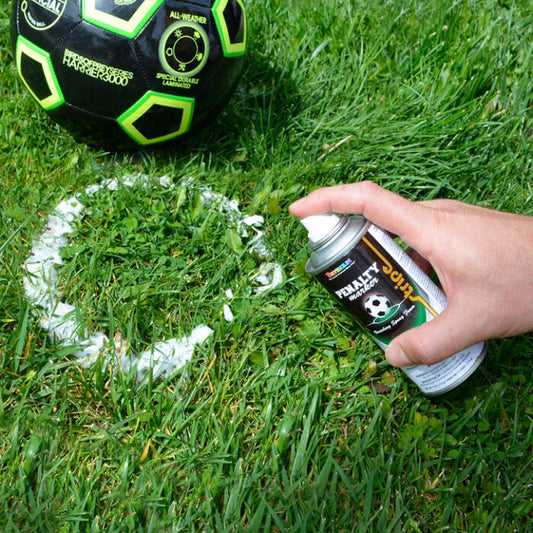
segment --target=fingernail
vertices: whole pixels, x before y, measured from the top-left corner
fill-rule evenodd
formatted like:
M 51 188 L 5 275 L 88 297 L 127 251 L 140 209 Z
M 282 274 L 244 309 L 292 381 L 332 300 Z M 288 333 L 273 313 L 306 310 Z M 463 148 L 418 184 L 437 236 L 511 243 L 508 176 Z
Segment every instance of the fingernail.
M 403 351 L 400 346 L 393 345 L 388 347 L 385 353 L 387 359 L 391 365 L 399 367 L 407 366 L 411 366 L 414 364 Z
M 296 208 L 300 205 L 305 201 L 305 197 L 303 198 L 301 198 L 293 203 L 289 206 L 289 210 L 291 211 L 295 208 Z

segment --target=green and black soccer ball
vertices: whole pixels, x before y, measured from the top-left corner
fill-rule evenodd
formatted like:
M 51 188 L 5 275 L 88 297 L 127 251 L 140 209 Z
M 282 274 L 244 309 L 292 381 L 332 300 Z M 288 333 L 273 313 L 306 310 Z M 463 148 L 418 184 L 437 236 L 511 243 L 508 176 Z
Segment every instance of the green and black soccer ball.
M 246 47 L 246 20 L 243 0 L 14 0 L 11 22 L 11 35 L 18 73 L 33 96 L 54 120 L 76 133 L 79 138 L 106 144 L 124 144 L 151 145 L 177 138 L 206 124 L 216 116 L 229 99 L 242 69 Z

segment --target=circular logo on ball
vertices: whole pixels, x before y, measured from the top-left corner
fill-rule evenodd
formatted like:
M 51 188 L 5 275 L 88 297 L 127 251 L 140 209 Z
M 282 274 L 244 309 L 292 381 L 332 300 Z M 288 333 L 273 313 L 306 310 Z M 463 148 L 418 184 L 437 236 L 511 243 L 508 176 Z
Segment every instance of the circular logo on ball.
M 161 64 L 167 73 L 176 76 L 181 76 L 192 77 L 199 73 L 203 68 L 209 56 L 209 39 L 207 33 L 200 25 L 193 23 L 184 21 L 180 21 L 173 24 L 166 29 L 161 38 L 159 48 L 159 57 Z
M 21 4 L 21 9 L 28 24 L 37 30 L 42 31 L 51 28 L 62 16 L 68 0 L 24 0 Z

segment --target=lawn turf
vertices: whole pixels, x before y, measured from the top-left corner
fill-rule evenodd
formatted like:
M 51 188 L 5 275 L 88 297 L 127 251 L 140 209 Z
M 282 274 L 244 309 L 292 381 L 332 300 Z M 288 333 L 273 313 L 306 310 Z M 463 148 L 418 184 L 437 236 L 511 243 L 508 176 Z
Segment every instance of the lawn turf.
M 286 211 L 292 201 L 317 187 L 368 178 L 413 199 L 448 198 L 531 215 L 533 116 L 533 11 L 528 1 L 300 1 L 258 0 L 248 3 L 249 42 L 246 68 L 228 107 L 208 129 L 180 144 L 122 153 L 80 144 L 39 110 L 16 74 L 8 37 L 9 5 L 3 0 L 0 9 L 0 309 L 0 522 L 3 531 L 413 531 L 527 531 L 533 529 L 533 345 L 531 335 L 491 342 L 487 359 L 465 385 L 441 398 L 425 399 L 401 371 L 388 366 L 377 348 L 303 270 L 307 253 L 303 228 Z M 118 331 L 140 350 L 165 337 L 187 333 L 197 322 L 208 322 L 215 334 L 196 351 L 190 364 L 170 379 L 154 381 L 139 389 L 132 374 L 114 374 L 103 364 L 84 371 L 71 361 L 76 348 L 53 341 L 32 313 L 23 290 L 21 267 L 55 205 L 92 185 L 135 173 L 168 177 L 179 186 L 187 177 L 239 202 L 241 212 L 265 216 L 265 240 L 284 273 L 283 285 L 263 295 L 254 294 L 248 276 L 258 262 L 227 230 L 227 220 L 202 208 L 192 194 L 129 190 L 93 198 L 92 211 L 79 222 L 61 272 L 66 299 L 79 305 L 90 326 L 112 336 Z M 219 295 L 230 285 L 235 290 L 233 323 L 223 320 Z M 210 222 L 200 251 L 189 249 L 202 220 Z M 189 267 L 187 293 L 178 262 L 186 256 L 203 258 Z

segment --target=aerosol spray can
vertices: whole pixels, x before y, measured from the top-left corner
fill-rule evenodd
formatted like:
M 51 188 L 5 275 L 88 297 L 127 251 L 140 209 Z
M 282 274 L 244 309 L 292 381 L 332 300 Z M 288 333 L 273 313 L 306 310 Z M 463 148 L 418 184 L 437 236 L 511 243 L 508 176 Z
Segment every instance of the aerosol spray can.
M 393 338 L 405 331 L 431 320 L 442 312 L 447 304 L 445 295 L 388 234 L 361 216 L 348 217 L 331 213 L 307 217 L 301 220 L 309 233 L 309 246 L 312 252 L 306 266 L 306 271 L 315 276 L 336 299 L 341 302 L 366 330 L 378 345 L 384 350 Z M 466 380 L 477 368 L 485 356 L 487 344 L 483 342 L 474 345 L 435 365 L 416 365 L 401 368 L 425 395 L 434 396 L 448 392 Z

